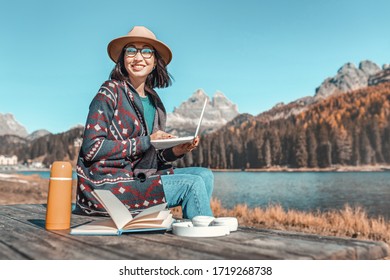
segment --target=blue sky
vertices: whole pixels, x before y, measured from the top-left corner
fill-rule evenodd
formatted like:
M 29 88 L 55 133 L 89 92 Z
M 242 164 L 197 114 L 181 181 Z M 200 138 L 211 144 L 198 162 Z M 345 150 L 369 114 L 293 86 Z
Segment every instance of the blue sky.
M 390 63 L 390 16 L 390 1 L 334 0 L 321 1 L 311 0 L 294 1 L 282 0 L 244 0 L 238 1 L 206 0 L 188 1 L 184 0 L 148 1 L 85 1 L 81 0 L 53 1 L 12 0 L 2 4 L 0 15 L 0 82 L 1 90 L 0 113 L 11 113 L 30 133 L 38 129 L 47 129 L 54 133 L 62 132 L 77 124 L 85 124 L 89 104 L 102 83 L 107 79 L 113 65 L 107 54 L 106 48 L 110 40 L 124 35 L 135 25 L 145 25 L 172 49 L 173 59 L 168 68 L 175 80 L 170 88 L 158 91 L 169 113 L 201 87 L 211 97 L 218 89 L 237 105 L 241 113 L 258 114 L 273 107 L 278 102 L 290 102 L 307 95 L 314 95 L 315 89 L 326 78 L 334 75 L 345 62 L 358 63 L 368 58 L 379 65 Z

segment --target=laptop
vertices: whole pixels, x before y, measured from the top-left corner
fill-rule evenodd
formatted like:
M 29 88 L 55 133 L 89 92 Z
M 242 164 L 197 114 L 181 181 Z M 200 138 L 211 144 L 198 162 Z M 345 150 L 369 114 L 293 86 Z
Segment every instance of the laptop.
M 207 103 L 207 98 L 206 98 L 204 103 L 198 123 L 194 136 L 181 137 L 165 139 L 151 140 L 151 144 L 157 149 L 164 149 L 169 148 L 182 144 L 186 143 L 191 142 L 198 136 L 199 131 L 202 121 L 204 113 Z

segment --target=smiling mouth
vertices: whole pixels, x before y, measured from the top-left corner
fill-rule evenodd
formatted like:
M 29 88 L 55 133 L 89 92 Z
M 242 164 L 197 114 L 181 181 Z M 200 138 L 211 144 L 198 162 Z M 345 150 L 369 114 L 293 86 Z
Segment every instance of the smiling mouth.
M 144 65 L 140 65 L 134 64 L 136 65 L 131 65 L 132 69 L 137 70 L 135 71 L 139 71 L 143 69 L 144 69 L 145 66 Z

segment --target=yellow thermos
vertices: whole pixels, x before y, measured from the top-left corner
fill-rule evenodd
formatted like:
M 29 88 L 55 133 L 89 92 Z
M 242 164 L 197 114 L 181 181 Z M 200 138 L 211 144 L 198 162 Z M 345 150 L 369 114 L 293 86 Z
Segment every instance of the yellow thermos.
M 71 212 L 72 183 L 72 168 L 70 162 L 60 161 L 55 161 L 52 165 L 51 169 L 49 186 L 47 203 L 46 218 L 46 226 L 45 226 L 47 230 L 64 230 L 70 228 Z

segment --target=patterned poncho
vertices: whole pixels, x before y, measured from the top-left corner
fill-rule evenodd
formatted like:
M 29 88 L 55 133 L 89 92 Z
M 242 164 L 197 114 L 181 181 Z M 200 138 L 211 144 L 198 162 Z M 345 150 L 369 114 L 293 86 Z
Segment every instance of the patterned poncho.
M 165 129 L 166 111 L 156 92 L 150 89 L 146 89 L 153 99 L 156 110 L 155 118 L 152 132 L 148 132 L 143 116 L 143 108 L 141 99 L 129 82 L 110 80 L 104 83 L 91 103 L 84 133 L 83 142 L 77 164 L 77 174 L 78 178 L 76 202 L 76 212 L 87 214 L 107 214 L 105 209 L 94 197 L 91 193 L 94 189 L 109 189 L 127 206 L 130 211 L 142 209 L 165 202 L 165 197 L 160 176 L 164 174 L 173 174 L 172 166 L 167 163 L 177 159 L 173 154 L 172 149 L 168 149 L 156 151 L 150 143 L 150 134 L 156 131 Z

